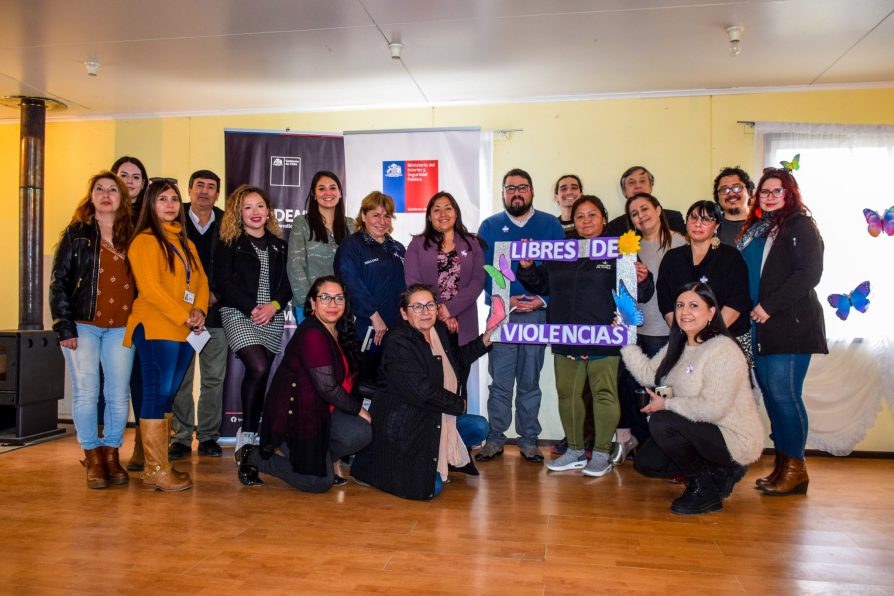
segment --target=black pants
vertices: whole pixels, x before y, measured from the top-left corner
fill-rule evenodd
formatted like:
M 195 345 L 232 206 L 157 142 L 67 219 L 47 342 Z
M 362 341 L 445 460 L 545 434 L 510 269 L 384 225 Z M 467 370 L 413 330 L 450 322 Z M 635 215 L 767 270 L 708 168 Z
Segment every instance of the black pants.
M 691 478 L 697 476 L 707 464 L 725 467 L 735 467 L 739 465 L 732 458 L 727 448 L 722 434 L 716 425 L 704 422 L 694 422 L 676 413 L 666 410 L 662 410 L 651 415 L 649 426 L 651 437 L 638 451 L 635 461 L 635 468 L 643 475 L 657 477 L 670 477 L 681 475 Z
M 617 428 L 629 428 L 640 444 L 644 445 L 649 437 L 649 424 L 646 415 L 639 411 L 634 392 L 641 387 L 624 365 L 622 359 L 618 371 L 618 391 L 621 410 L 621 416 Z M 646 356 L 652 358 L 668 342 L 668 336 L 650 336 L 637 334 L 637 344 Z
M 249 463 L 257 466 L 260 472 L 275 476 L 298 490 L 311 493 L 324 493 L 333 485 L 334 473 L 331 465 L 326 465 L 326 476 L 318 476 L 298 473 L 294 471 L 290 460 L 288 446 L 284 442 L 280 447 L 283 455 L 274 454 L 268 459 L 262 458 L 257 450 L 250 454 Z M 332 414 L 330 432 L 329 455 L 332 463 L 345 456 L 356 453 L 368 445 L 372 439 L 371 425 L 361 417 L 334 410 Z

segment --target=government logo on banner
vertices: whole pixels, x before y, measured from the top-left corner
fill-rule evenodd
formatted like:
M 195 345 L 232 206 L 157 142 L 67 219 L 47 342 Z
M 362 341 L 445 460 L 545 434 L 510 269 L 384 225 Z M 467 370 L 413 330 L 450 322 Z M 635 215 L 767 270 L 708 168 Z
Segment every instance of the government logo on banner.
M 287 187 L 300 188 L 301 184 L 301 157 L 270 156 L 270 187 Z
M 438 160 L 408 160 L 406 161 L 388 161 L 382 162 L 383 181 L 382 186 L 384 193 L 392 197 L 395 203 L 395 211 L 399 213 L 424 213 L 431 197 L 439 191 L 439 184 Z

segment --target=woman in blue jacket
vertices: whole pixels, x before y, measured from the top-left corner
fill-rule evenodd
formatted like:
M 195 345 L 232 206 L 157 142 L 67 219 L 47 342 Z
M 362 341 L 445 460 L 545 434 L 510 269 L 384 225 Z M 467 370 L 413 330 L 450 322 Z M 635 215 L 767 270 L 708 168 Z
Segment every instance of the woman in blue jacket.
M 405 287 L 404 272 L 405 247 L 390 236 L 395 207 L 393 199 L 389 196 L 374 190 L 363 199 L 355 224 L 356 232 L 344 240 L 335 253 L 335 274 L 344 281 L 353 302 L 356 332 L 361 345 L 361 359 L 358 381 L 375 381 L 378 367 L 381 357 L 381 343 L 387 329 L 398 320 L 398 308 L 399 296 Z

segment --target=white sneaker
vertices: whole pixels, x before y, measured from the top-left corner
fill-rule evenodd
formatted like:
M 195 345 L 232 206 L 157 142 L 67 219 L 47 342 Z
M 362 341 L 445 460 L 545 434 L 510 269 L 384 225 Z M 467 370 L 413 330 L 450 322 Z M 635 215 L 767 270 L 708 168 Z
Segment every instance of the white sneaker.
M 586 455 L 583 449 L 579 450 L 568 449 L 564 454 L 547 464 L 547 468 L 552 471 L 564 471 L 568 470 L 581 469 L 585 467 L 587 463 Z
M 602 477 L 611 471 L 613 466 L 609 458 L 609 454 L 606 452 L 593 451 L 592 457 L 582 472 L 584 475 L 592 477 Z

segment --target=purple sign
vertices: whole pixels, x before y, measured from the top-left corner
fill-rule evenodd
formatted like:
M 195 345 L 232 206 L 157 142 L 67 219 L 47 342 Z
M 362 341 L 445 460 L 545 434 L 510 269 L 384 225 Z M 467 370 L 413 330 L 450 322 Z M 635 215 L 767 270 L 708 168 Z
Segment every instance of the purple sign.
M 607 325 L 511 323 L 510 323 L 506 323 L 501 329 L 501 341 L 505 343 L 581 345 L 590 346 L 622 346 L 627 344 L 627 327 L 622 325 L 617 326 Z
M 581 239 L 513 241 L 509 243 L 509 251 L 508 258 L 512 261 L 526 260 L 543 261 L 575 261 L 582 257 L 587 257 L 592 260 L 604 260 L 619 259 L 618 237 L 600 237 L 591 239 L 588 245 L 584 243 L 584 252 L 588 250 L 588 254 L 582 254 L 580 247 Z
M 590 251 L 589 258 L 592 260 L 604 260 L 617 259 L 621 256 L 618 250 L 618 237 L 601 237 L 599 238 L 594 238 L 590 240 Z
M 568 239 L 566 240 L 548 240 L 516 241 L 510 243 L 509 259 L 513 261 L 524 260 L 549 261 L 575 261 L 579 258 L 578 251 L 579 243 L 577 239 Z

